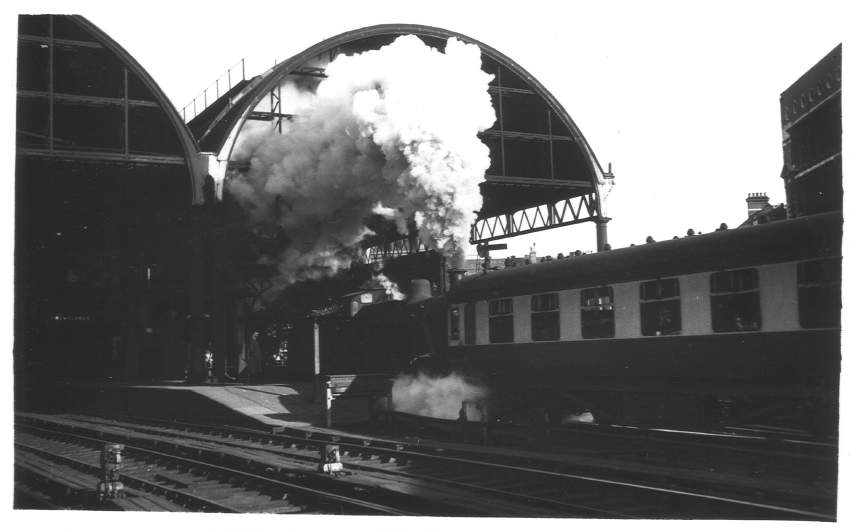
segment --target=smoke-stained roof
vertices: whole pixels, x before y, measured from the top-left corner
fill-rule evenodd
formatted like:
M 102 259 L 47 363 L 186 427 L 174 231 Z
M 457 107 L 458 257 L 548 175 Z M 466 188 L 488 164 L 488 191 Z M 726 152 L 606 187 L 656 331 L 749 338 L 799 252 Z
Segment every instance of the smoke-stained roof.
M 85 18 L 77 15 L 21 15 L 19 19 L 18 52 L 18 156 L 72 160 L 88 163 L 173 165 L 186 166 L 189 178 L 186 183 L 195 202 L 200 202 L 200 182 L 192 182 L 198 153 L 197 141 L 154 79 L 129 53 L 108 35 Z
M 529 73 L 504 54 L 474 39 L 448 30 L 420 25 L 391 24 L 363 28 L 341 34 L 321 42 L 282 62 L 244 86 L 238 96 L 228 95 L 228 105 L 221 105 L 215 118 L 205 117 L 205 128 L 190 122 L 203 151 L 215 152 L 232 164 L 243 162 L 230 160 L 235 140 L 246 121 L 253 119 L 278 120 L 287 118 L 280 110 L 256 111 L 285 80 L 294 76 L 322 77 L 322 69 L 315 67 L 317 57 L 331 59 L 341 54 L 351 54 L 379 48 L 406 34 L 416 35 L 428 45 L 442 50 L 450 37 L 477 45 L 482 53 L 482 69 L 493 76 L 489 91 L 497 119 L 493 126 L 479 135 L 490 151 L 491 165 L 480 188 L 484 201 L 479 217 L 483 218 L 555 201 L 596 192 L 597 177 L 601 170 L 594 154 L 580 130 L 557 100 Z

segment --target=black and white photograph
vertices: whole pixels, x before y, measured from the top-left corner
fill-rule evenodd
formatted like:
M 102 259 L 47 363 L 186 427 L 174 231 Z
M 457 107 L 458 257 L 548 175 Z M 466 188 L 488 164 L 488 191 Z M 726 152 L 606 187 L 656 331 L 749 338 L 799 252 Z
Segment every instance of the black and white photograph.
M 840 422 L 843 202 L 842 40 L 850 14 L 843 2 L 543 2 L 249 2 L 19 3 L 6 9 L 7 53 L 9 186 L 5 194 L 8 303 L 3 322 L 13 356 L 7 368 L 7 515 L 23 525 L 251 529 L 300 525 L 379 529 L 527 525 L 642 525 L 758 525 L 841 521 L 839 457 L 847 458 Z

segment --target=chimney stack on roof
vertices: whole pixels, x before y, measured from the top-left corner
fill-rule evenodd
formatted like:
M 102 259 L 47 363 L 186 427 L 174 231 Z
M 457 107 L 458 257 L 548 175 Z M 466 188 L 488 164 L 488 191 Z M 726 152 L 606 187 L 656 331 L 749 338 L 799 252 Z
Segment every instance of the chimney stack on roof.
M 747 205 L 747 218 L 760 211 L 769 205 L 769 197 L 764 193 L 749 193 L 746 199 Z

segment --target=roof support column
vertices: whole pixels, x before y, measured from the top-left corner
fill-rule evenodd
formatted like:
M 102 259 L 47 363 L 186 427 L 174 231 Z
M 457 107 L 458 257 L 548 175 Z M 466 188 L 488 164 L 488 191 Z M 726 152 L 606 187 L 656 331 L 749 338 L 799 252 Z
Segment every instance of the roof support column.
M 54 149 L 54 50 L 55 46 L 54 37 L 54 15 L 49 15 L 49 28 L 48 49 L 49 53 L 48 62 L 48 91 L 49 95 L 48 126 L 48 133 L 49 151 L 52 153 Z
M 598 217 L 595 221 L 596 225 L 597 241 L 597 252 L 604 251 L 608 243 L 607 230 L 607 224 L 610 218 L 602 217 Z
M 190 269 L 191 273 L 189 298 L 190 314 L 190 344 L 186 366 L 187 372 L 187 380 L 192 383 L 200 383 L 206 380 L 206 373 L 204 363 L 204 353 L 206 345 L 206 336 L 204 316 L 206 308 L 206 258 L 204 250 L 205 245 L 205 222 L 206 214 L 204 206 L 197 205 L 192 207 L 191 222 L 190 257 L 191 265 Z
M 211 317 L 212 329 L 211 338 L 214 357 L 214 376 L 219 383 L 227 381 L 226 365 L 232 363 L 228 340 L 228 334 L 232 323 L 228 315 L 231 301 L 228 292 L 228 278 L 225 261 L 226 252 L 225 248 L 226 240 L 225 228 L 216 222 L 224 217 L 216 215 L 213 221 L 216 225 L 210 233 L 209 249 L 211 254 L 210 267 L 212 308 Z M 210 209 L 218 209 L 222 205 L 215 204 L 209 206 Z
M 555 179 L 554 164 L 554 148 L 552 134 L 552 114 L 551 110 L 547 109 L 548 138 L 549 160 L 550 178 L 554 180 Z
M 124 155 L 129 155 L 129 97 L 128 93 L 129 89 L 128 76 L 128 70 L 125 66 L 123 69 L 123 135 L 123 151 Z
M 507 176 L 506 167 L 505 143 L 504 141 L 504 125 L 503 102 L 502 92 L 501 89 L 498 93 L 498 116 L 500 140 L 501 171 L 502 176 Z M 497 83 L 500 88 L 502 86 L 501 73 L 501 65 L 497 65 Z

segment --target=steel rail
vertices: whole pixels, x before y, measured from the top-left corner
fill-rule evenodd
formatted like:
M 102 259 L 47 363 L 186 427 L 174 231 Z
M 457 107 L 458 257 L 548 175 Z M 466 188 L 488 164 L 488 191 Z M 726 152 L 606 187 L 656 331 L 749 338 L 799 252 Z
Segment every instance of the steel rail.
M 599 517 L 631 518 L 628 514 L 585 505 L 482 486 L 477 484 L 436 477 L 430 474 L 419 474 L 398 470 L 389 471 L 378 467 L 358 463 L 346 462 L 346 468 L 436 482 L 450 486 L 468 489 L 472 488 L 479 491 L 526 500 L 533 500 L 562 508 L 581 510 L 584 517 L 589 513 Z M 307 456 L 288 451 L 284 448 L 275 447 L 269 448 L 274 442 L 265 443 L 258 441 L 260 445 L 242 442 L 230 439 L 216 439 L 217 443 L 242 449 L 258 450 L 288 457 L 297 460 L 317 462 L 321 459 L 317 457 Z M 178 432 L 183 436 L 198 441 L 210 441 L 210 437 L 169 428 L 163 429 L 147 427 L 139 428 L 124 424 L 121 428 L 163 435 Z M 380 453 L 402 454 L 417 457 L 424 457 L 430 460 L 444 460 L 441 456 L 395 449 L 379 449 Z M 288 440 L 308 446 L 315 446 L 322 443 L 311 439 L 285 436 Z M 338 443 L 342 447 L 347 447 L 362 453 L 374 447 L 362 446 L 351 443 Z M 274 440 L 267 434 L 258 434 L 253 436 L 260 439 Z
M 19 461 L 19 456 L 16 452 L 14 465 L 15 475 L 15 508 L 19 508 L 18 498 L 19 494 L 37 504 L 39 508 L 54 510 L 69 508 L 67 504 L 59 504 L 54 501 L 54 493 L 58 493 L 65 498 L 78 498 L 82 501 L 92 489 L 85 489 L 81 486 L 47 473 L 34 465 L 31 460 L 24 458 L 23 462 Z M 30 508 L 25 505 L 20 508 Z
M 665 428 L 641 428 L 629 426 L 609 425 L 579 425 L 568 426 L 547 426 L 545 431 L 553 437 L 575 436 L 600 436 L 689 447 L 733 450 L 737 452 L 770 452 L 776 455 L 783 455 L 783 447 L 803 448 L 810 452 L 817 451 L 828 451 L 837 452 L 837 443 L 827 441 L 801 438 L 798 433 L 792 438 L 780 438 L 775 435 L 759 434 L 751 429 L 751 433 L 721 432 L 704 432 Z M 437 425 L 456 423 L 442 419 L 436 419 L 392 411 L 393 419 L 406 424 L 420 422 Z M 830 459 L 829 456 L 818 455 L 804 456 L 792 454 L 797 457 L 809 457 L 813 459 Z M 524 428 L 520 426 L 507 426 L 499 424 L 498 428 L 503 431 L 512 427 L 518 431 Z M 748 446 L 734 446 L 729 443 L 740 443 Z M 755 449 L 751 445 L 763 445 Z
M 387 514 L 401 516 L 413 515 L 413 513 L 388 506 L 321 490 L 275 479 L 215 464 L 153 450 L 133 445 L 125 445 L 125 450 L 162 459 L 180 462 L 195 468 L 211 470 L 240 478 L 267 484 L 279 488 L 287 489 L 303 494 L 315 496 L 319 498 Z M 26 426 L 30 429 L 45 432 L 61 438 L 86 440 L 91 443 L 102 444 L 106 440 L 77 434 L 70 434 L 50 429 L 33 426 Z M 175 490 L 159 485 L 155 486 L 164 490 Z M 144 480 L 138 479 L 143 483 L 149 483 Z
M 91 438 L 78 432 L 94 432 L 99 437 L 109 437 L 113 440 L 131 441 L 136 440 L 144 440 L 154 445 L 167 444 L 177 449 L 211 454 L 215 457 L 232 459 L 245 465 L 266 471 L 275 470 L 279 473 L 286 469 L 281 465 L 253 457 L 237 456 L 227 452 L 224 447 L 261 451 L 279 458 L 282 453 L 299 464 L 308 461 L 313 463 L 319 460 L 315 457 L 300 455 L 277 448 L 272 450 L 254 445 L 244 444 L 207 437 L 193 436 L 194 442 L 212 443 L 215 447 L 201 448 L 174 441 L 179 437 L 186 438 L 187 434 L 183 432 L 177 433 L 148 428 L 144 430 L 137 427 L 115 426 L 111 429 L 90 421 L 76 421 L 63 423 L 54 419 L 34 419 L 42 424 L 47 424 L 57 427 L 64 427 L 76 432 L 72 434 L 32 425 L 31 429 L 60 434 L 67 437 Z M 398 500 L 399 506 L 415 506 L 417 511 L 398 511 L 400 515 L 417 514 L 431 514 L 450 515 L 458 513 L 465 515 L 475 514 L 490 515 L 490 509 L 483 509 L 479 506 L 472 510 L 465 504 L 409 494 L 402 490 L 398 491 L 384 487 L 365 486 L 361 483 L 341 483 L 321 475 L 304 477 L 304 481 L 332 481 L 334 487 L 351 489 L 366 488 L 369 492 L 381 496 L 391 496 L 393 500 Z M 369 472 L 398 477 L 396 471 L 373 469 Z M 306 447 L 315 446 L 315 442 L 305 441 L 297 441 L 292 444 L 301 444 Z M 154 431 L 159 433 L 149 434 L 147 439 L 141 435 L 145 431 Z M 431 480 L 431 476 L 421 478 Z M 479 502 L 486 501 L 482 497 Z M 523 515 L 528 513 L 519 511 Z
M 727 504 L 741 505 L 761 508 L 767 510 L 776 510 L 819 518 L 835 518 L 813 511 L 807 511 L 779 505 L 763 503 L 724 496 L 719 496 L 691 490 L 673 489 L 619 480 L 614 480 L 578 474 L 570 474 L 537 468 L 520 466 L 446 455 L 445 452 L 436 453 L 408 450 L 404 444 L 396 444 L 392 447 L 384 447 L 372 444 L 370 438 L 357 436 L 347 436 L 346 439 L 360 439 L 360 442 L 347 442 L 336 436 L 331 436 L 329 440 L 322 441 L 312 436 L 323 432 L 306 432 L 307 437 L 297 437 L 292 435 L 268 434 L 264 432 L 249 431 L 249 433 L 256 433 L 255 437 L 265 439 L 280 438 L 306 445 L 316 445 L 328 442 L 359 451 L 365 448 L 370 449 L 375 453 L 402 455 L 412 458 L 420 458 L 450 461 L 455 464 L 501 468 L 505 470 L 552 475 L 560 475 L 565 478 L 591 482 L 606 482 L 611 485 L 619 485 L 625 488 L 648 490 L 658 489 L 658 491 L 673 495 L 704 498 Z M 223 429 L 215 426 L 195 425 L 207 431 L 237 433 L 243 431 L 231 428 Z M 180 424 L 181 434 L 186 434 L 184 424 Z M 137 424 L 133 429 L 139 429 Z
M 605 478 L 525 467 L 464 458 L 458 458 L 446 456 L 440 457 L 429 454 L 407 451 L 403 451 L 404 455 L 434 459 L 438 459 L 456 464 L 472 465 L 515 472 L 537 474 L 559 479 L 568 479 L 620 488 L 633 489 L 645 492 L 652 492 L 687 498 L 704 500 L 737 506 L 759 509 L 785 514 L 785 513 L 820 519 L 833 520 L 833 515 L 788 507 L 757 502 L 691 491 L 674 489 Z
M 169 428 L 187 436 L 198 437 L 188 435 L 187 428 L 193 427 L 203 432 L 226 435 L 227 437 L 249 435 L 257 439 L 269 440 L 282 439 L 306 445 L 331 444 L 337 444 L 343 447 L 359 450 L 365 448 L 370 448 L 376 453 L 389 453 L 429 459 L 446 459 L 450 457 L 444 450 L 429 452 L 421 447 L 417 450 L 407 449 L 412 445 L 390 441 L 379 441 L 376 445 L 374 439 L 365 436 L 347 435 L 343 437 L 318 431 L 305 431 L 303 436 L 282 433 L 269 434 L 263 431 L 229 427 L 212 426 L 199 424 L 174 424 L 174 428 L 165 427 L 166 433 Z M 451 457 L 461 464 L 465 462 L 479 466 L 483 461 L 462 457 Z M 128 422 L 134 430 L 143 430 L 138 424 Z M 173 423 L 157 420 L 152 422 L 168 426 Z M 534 471 L 541 469 L 528 467 L 520 467 L 527 470 Z M 777 451 L 776 456 L 785 457 L 786 453 Z M 723 445 L 719 449 L 735 449 Z M 696 443 L 696 448 L 704 448 L 702 444 Z M 492 460 L 485 462 L 489 465 L 494 464 Z M 503 463 L 504 466 L 516 466 Z M 670 444 L 681 444 L 675 441 Z M 464 455 L 462 450 L 457 452 Z M 145 429 L 152 429 L 148 425 Z M 753 451 L 748 449 L 744 452 Z M 548 473 L 552 472 L 544 469 Z
M 830 456 L 816 455 L 803 455 L 776 448 L 775 446 L 803 447 L 815 451 L 824 451 L 837 452 L 838 448 L 835 442 L 794 438 L 778 438 L 774 436 L 719 432 L 698 432 L 658 428 L 638 428 L 626 426 L 560 426 L 552 432 L 561 432 L 572 435 L 600 436 L 704 449 L 730 450 L 741 453 L 761 453 L 768 452 L 772 455 L 783 457 L 787 456 L 817 460 L 831 460 Z M 239 426 L 217 425 L 168 421 L 164 419 L 122 416 L 116 416 L 108 420 L 121 419 L 131 423 L 146 422 L 152 424 L 170 425 L 195 428 L 199 430 L 226 431 L 263 434 L 268 435 L 267 431 Z M 312 433 L 312 437 L 319 438 L 326 437 L 328 442 L 337 442 L 342 437 L 357 437 L 391 445 L 403 444 L 407 447 L 411 444 L 378 437 L 341 435 L 319 428 L 285 428 L 281 431 L 273 430 L 272 435 L 283 435 L 292 432 Z M 745 444 L 755 444 L 762 443 L 772 446 L 771 448 L 757 448 L 734 446 L 728 442 L 741 442 Z M 91 419 L 92 417 L 66 414 L 66 418 Z M 428 419 L 435 422 L 441 419 Z M 414 415 L 403 414 L 412 418 Z M 714 441 L 702 439 L 718 439 Z
M 144 491 L 155 494 L 159 493 L 171 500 L 176 500 L 185 506 L 196 505 L 205 510 L 210 509 L 210 512 L 235 513 L 244 512 L 215 501 L 190 493 L 154 483 L 135 476 L 131 474 L 121 473 L 122 482 L 136 487 Z M 63 463 L 77 469 L 83 469 L 96 478 L 100 471 L 99 467 L 90 463 L 41 448 L 21 443 L 15 441 L 15 447 L 55 462 Z
M 338 440 L 332 443 L 360 452 L 385 453 L 404 456 L 411 459 L 437 460 L 455 465 L 468 465 L 490 469 L 540 475 L 554 479 L 568 480 L 645 493 L 649 492 L 670 497 L 676 497 L 692 500 L 708 501 L 731 507 L 741 507 L 781 514 L 788 514 L 810 518 L 832 520 L 834 515 L 791 507 L 687 490 L 656 486 L 581 474 L 576 474 L 467 458 L 462 458 L 408 450 L 402 445 L 398 445 L 394 448 L 383 448 L 365 444 L 367 439 L 363 439 L 362 444 L 351 443 Z M 270 435 L 262 432 L 255 434 L 251 432 L 252 436 L 268 440 L 281 438 L 307 445 L 323 444 L 313 437 L 294 437 L 290 435 L 281 436 L 277 434 Z M 223 431 L 215 427 L 206 427 L 211 431 Z M 219 441 L 223 444 L 236 445 L 230 441 Z M 587 506 L 572 506 L 584 510 Z M 251 449 L 262 449 L 252 445 Z M 422 476 L 433 480 L 433 476 Z M 562 500 L 549 500 L 555 502 L 562 502 Z M 184 429 L 181 434 L 187 436 Z M 136 426 L 132 429 L 140 429 Z M 225 431 L 236 431 L 231 429 Z

